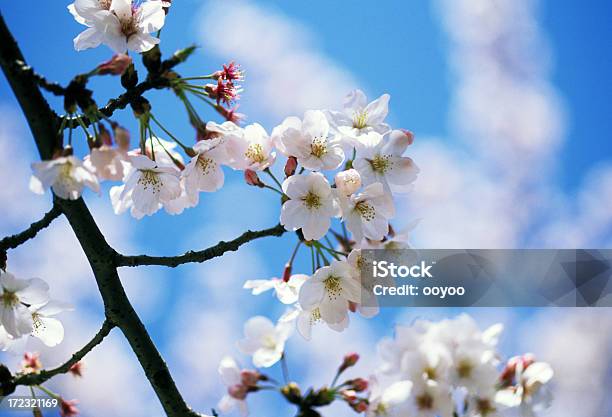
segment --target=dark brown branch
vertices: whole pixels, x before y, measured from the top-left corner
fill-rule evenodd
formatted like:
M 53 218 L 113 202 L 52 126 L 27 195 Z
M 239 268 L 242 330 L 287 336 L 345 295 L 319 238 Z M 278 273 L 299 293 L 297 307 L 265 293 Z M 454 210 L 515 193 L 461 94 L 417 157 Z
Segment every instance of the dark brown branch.
M 3 238 L 0 242 L 0 251 L 5 251 L 8 249 L 14 249 L 28 240 L 34 238 L 38 232 L 50 225 L 52 221 L 62 214 L 60 207 L 54 204 L 50 211 L 45 214 L 42 219 L 33 223 L 25 230 L 17 234 Z
M 128 341 L 166 413 L 170 417 L 194 417 L 199 415 L 188 407 L 176 386 L 164 361 L 139 317 L 133 308 L 120 281 L 115 264 L 116 252 L 109 246 L 87 207 L 82 199 L 72 201 L 55 199 L 68 220 L 87 258 L 93 273 L 104 304 L 106 317 L 120 329 Z M 18 60 L 26 63 L 17 44 L 0 14 L 0 64 L 17 98 L 34 137 L 41 159 L 50 159 L 54 149 L 58 148 L 58 137 L 59 119 L 52 111 L 41 93 L 35 80 L 30 75 L 19 70 L 15 64 Z
M 27 374 L 21 375 L 15 378 L 14 383 L 16 385 L 24 385 L 28 386 L 35 385 L 40 385 L 56 375 L 67 373 L 72 366 L 84 358 L 86 354 L 87 354 L 105 338 L 115 326 L 106 318 L 101 328 L 91 340 L 82 348 L 78 351 L 74 353 L 70 359 L 61 365 L 55 368 L 47 370 L 42 370 L 38 373 Z
M 244 244 L 256 239 L 268 236 L 280 236 L 287 230 L 280 224 L 271 228 L 258 231 L 247 231 L 234 240 L 227 242 L 222 241 L 215 245 L 200 251 L 189 251 L 182 255 L 167 257 L 162 256 L 160 257 L 144 255 L 129 256 L 117 255 L 116 266 L 122 266 L 159 265 L 162 266 L 175 267 L 187 263 L 201 263 L 210 259 L 221 256 L 225 253 L 231 251 L 235 251 Z

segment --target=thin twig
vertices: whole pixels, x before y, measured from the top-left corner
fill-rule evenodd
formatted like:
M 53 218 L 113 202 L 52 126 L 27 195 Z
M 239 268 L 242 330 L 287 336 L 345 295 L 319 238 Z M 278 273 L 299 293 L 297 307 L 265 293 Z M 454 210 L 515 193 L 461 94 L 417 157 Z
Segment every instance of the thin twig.
M 258 231 L 252 231 L 248 230 L 237 238 L 228 242 L 222 241 L 215 245 L 200 251 L 190 251 L 182 255 L 176 256 L 153 256 L 143 255 L 127 256 L 119 254 L 116 257 L 116 266 L 123 266 L 156 265 L 174 267 L 188 263 L 200 263 L 216 257 L 222 256 L 225 252 L 235 251 L 244 244 L 256 239 L 269 236 L 280 236 L 286 232 L 285 228 L 280 224 L 270 228 Z
M 77 363 L 105 338 L 115 326 L 106 318 L 101 328 L 91 340 L 82 348 L 78 351 L 74 353 L 70 359 L 61 365 L 55 368 L 47 370 L 42 370 L 38 373 L 25 374 L 17 376 L 13 382 L 17 385 L 27 385 L 25 386 L 39 385 L 59 374 L 64 374 L 68 372 L 73 365 Z
M 51 222 L 62 214 L 61 210 L 58 206 L 54 204 L 50 211 L 45 214 L 42 219 L 33 223 L 25 230 L 17 234 L 3 238 L 0 242 L 0 251 L 9 249 L 13 249 L 26 242 L 26 241 L 35 237 L 39 231 L 49 226 Z

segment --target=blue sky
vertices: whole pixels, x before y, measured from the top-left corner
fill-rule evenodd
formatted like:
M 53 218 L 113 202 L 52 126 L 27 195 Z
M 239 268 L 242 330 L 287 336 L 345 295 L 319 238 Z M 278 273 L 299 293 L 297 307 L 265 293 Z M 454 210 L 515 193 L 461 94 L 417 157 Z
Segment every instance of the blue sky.
M 325 58 L 325 62 L 348 74 L 346 84 L 357 84 L 373 97 L 386 92 L 392 95 L 390 121 L 395 126 L 409 128 L 426 146 L 430 137 L 470 162 L 474 150 L 451 121 L 458 76 L 451 63 L 452 43 L 443 29 L 438 9 L 430 2 L 386 1 L 375 3 L 360 0 L 336 2 L 317 0 L 308 2 L 260 1 L 248 3 L 262 12 L 286 20 L 299 48 Z M 537 8 L 537 23 L 549 45 L 552 57 L 549 70 L 543 75 L 561 99 L 565 124 L 560 152 L 554 154 L 552 182 L 570 202 L 576 198 L 590 169 L 612 158 L 610 109 L 612 61 L 608 50 L 612 39 L 612 28 L 607 20 L 612 6 L 604 0 L 591 1 L 588 8 L 574 0 L 546 1 Z M 220 391 L 197 394 L 189 367 L 177 345 L 177 329 L 185 329 L 186 339 L 209 343 L 218 336 L 206 327 L 188 326 L 199 319 L 194 312 L 227 316 L 227 322 L 235 325 L 226 339 L 239 338 L 242 320 L 259 313 L 275 319 L 283 310 L 267 296 L 250 297 L 240 288 L 243 280 L 279 275 L 293 245 L 292 238 L 268 239 L 250 245 L 242 254 L 204 266 L 187 266 L 174 270 L 148 268 L 133 278 L 142 281 L 130 295 L 143 299 L 151 292 L 155 306 L 142 307 L 143 318 L 182 386 L 188 387 L 188 400 L 200 407 L 208 406 Z M 126 251 L 146 251 L 152 254 L 174 254 L 234 237 L 245 229 L 270 227 L 278 221 L 277 197 L 243 185 L 240 173 L 227 172 L 227 184 L 220 192 L 203 197 L 199 206 L 176 218 L 160 213 L 139 222 L 126 215 L 119 220 L 123 230 L 107 226 L 110 241 Z M 66 84 L 75 73 L 84 72 L 110 57 L 110 51 L 104 47 L 78 53 L 72 48 L 72 38 L 82 29 L 67 12 L 63 1 L 23 1 L 4 4 L 1 10 L 31 66 L 50 79 Z M 202 46 L 194 57 L 178 69 L 184 75 L 208 74 L 233 57 L 218 43 L 236 36 L 241 27 L 226 26 L 210 40 L 200 35 L 207 30 L 201 14 L 219 3 L 184 0 L 175 2 L 162 34 L 162 49 L 166 54 L 194 42 Z M 360 344 L 373 353 L 374 339 L 391 334 L 391 325 L 398 321 L 406 322 L 418 316 L 437 318 L 458 313 L 457 309 L 406 311 L 388 310 L 372 321 L 355 320 L 357 328 L 349 337 L 372 338 Z M 269 130 L 292 112 L 276 113 L 253 93 L 263 78 L 261 69 L 245 66 L 247 78 L 241 111 L 247 114 L 250 122 L 259 121 Z M 547 318 L 545 313 L 529 310 L 470 310 L 485 325 L 499 319 L 511 325 L 504 343 L 505 354 L 525 346 L 517 338 L 525 317 Z M 149 96 L 156 114 L 179 137 L 192 140 L 193 132 L 179 103 L 166 92 L 152 92 Z M 92 82 L 100 105 L 121 92 L 117 79 L 106 78 Z M 24 167 L 35 158 L 33 141 L 21 126 L 19 163 Z M 101 199 L 89 194 L 87 198 L 105 218 L 103 226 L 109 225 L 110 202 L 104 192 Z M 17 105 L 4 78 L 0 79 L 0 104 L 6 109 Z M 202 355 L 202 369 L 214 369 L 221 349 L 199 352 L 195 345 L 196 354 Z M 83 298 L 80 310 L 99 317 L 100 308 L 94 293 Z M 17 230 L 33 218 L 18 223 L 0 219 L 0 230 L 3 234 Z M 115 115 L 127 128 L 136 129 L 130 110 Z M 604 240 L 582 240 L 586 246 L 611 242 L 612 228 Z M 314 79 L 328 75 L 328 67 L 305 75 Z M 299 259 L 296 269 L 309 270 L 307 256 Z M 415 217 L 408 208 L 400 214 L 400 223 Z M 313 378 L 306 367 L 298 366 L 295 374 Z M 341 96 L 321 98 L 325 102 L 338 102 Z M 510 246 L 527 239 L 499 241 Z M 202 106 L 205 119 L 217 119 Z M 50 96 L 59 112 L 62 102 Z M 292 347 L 300 351 L 299 340 L 292 340 Z M 425 167 L 429 161 L 417 159 L 417 164 Z M 236 353 L 235 347 L 228 346 L 228 353 Z M 16 259 L 28 259 L 21 251 Z M 345 352 L 336 352 L 334 361 Z M 9 201 L 16 208 L 21 202 Z

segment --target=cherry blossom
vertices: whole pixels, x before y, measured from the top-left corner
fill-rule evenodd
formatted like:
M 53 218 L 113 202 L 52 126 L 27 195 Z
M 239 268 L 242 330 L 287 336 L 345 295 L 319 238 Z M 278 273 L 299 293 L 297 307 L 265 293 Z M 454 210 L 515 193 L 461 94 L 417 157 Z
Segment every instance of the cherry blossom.
M 388 94 L 384 94 L 374 101 L 368 104 L 366 96 L 362 91 L 357 89 L 349 93 L 346 97 L 344 103 L 344 110 L 340 112 L 336 111 L 328 111 L 327 116 L 330 122 L 332 129 L 335 130 L 346 143 L 354 146 L 359 144 L 360 140 L 363 135 L 373 131 L 378 133 L 383 134 L 390 130 L 389 126 L 383 122 L 388 113 L 388 104 L 390 97 Z
M 498 392 L 495 399 L 500 404 L 507 407 L 520 407 L 521 415 L 530 417 L 535 416 L 534 412 L 540 411 L 549 407 L 552 400 L 552 394 L 546 385 L 550 382 L 554 374 L 550 365 L 544 362 L 530 362 L 524 363 L 520 361 L 516 364 L 515 371 L 515 384 L 506 387 Z
M 410 191 L 409 185 L 416 179 L 419 170 L 410 157 L 402 157 L 408 145 L 412 142 L 412 135 L 399 130 L 394 130 L 384 137 L 376 132 L 370 132 L 360 138 L 360 144 L 357 148 L 357 154 L 352 166 L 360 173 L 363 184 L 368 185 L 379 182 L 383 184 L 388 191 Z
M 86 156 L 83 163 L 85 167 L 95 174 L 100 180 L 105 180 L 120 181 L 124 175 L 124 168 L 128 159 L 127 149 L 124 150 L 107 145 L 103 145 L 100 147 L 94 148 L 90 151 L 90 155 Z
M 346 226 L 352 233 L 355 240 L 360 242 L 364 237 L 374 240 L 382 240 L 389 231 L 389 219 L 395 215 L 395 210 L 391 196 L 385 191 L 382 183 L 374 183 L 364 188 L 362 192 L 348 197 L 339 195 L 339 199 L 342 215 L 342 220 L 346 222 Z
M 332 170 L 338 168 L 342 163 L 344 159 L 344 152 L 342 149 L 340 141 L 334 138 L 330 138 L 330 131 L 329 124 L 324 113 L 318 110 L 311 110 L 304 113 L 303 121 L 296 120 L 292 118 L 282 123 L 286 127 L 280 135 L 280 141 L 284 148 L 284 152 L 297 158 L 298 163 L 302 165 L 304 168 L 316 171 L 323 170 Z
M 182 173 L 185 183 L 185 187 L 187 191 L 197 192 L 201 191 L 210 192 L 216 191 L 222 187 L 224 182 L 224 174 L 220 164 L 226 163 L 228 157 L 225 148 L 225 138 L 216 138 L 197 142 L 192 149 L 197 153 L 186 166 Z
M 241 370 L 238 366 L 233 358 L 226 356 L 221 361 L 218 368 L 218 372 L 222 381 L 227 387 L 227 394 L 225 394 L 219 402 L 218 407 L 222 413 L 229 413 L 232 409 L 237 408 L 242 416 L 248 416 L 248 407 L 246 402 L 247 390 L 249 388 L 242 383 Z
M 336 187 L 343 195 L 347 196 L 352 194 L 356 192 L 361 188 L 362 184 L 361 177 L 358 171 L 354 169 L 350 169 L 338 172 L 335 177 L 335 183 Z
M 297 302 L 300 288 L 309 277 L 303 274 L 294 274 L 286 281 L 279 278 L 274 278 L 267 280 L 249 280 L 245 282 L 243 288 L 252 290 L 252 295 L 258 295 L 262 293 L 273 289 L 277 298 L 278 298 L 281 303 L 289 305 Z
M 291 333 L 292 327 L 289 323 L 283 322 L 279 322 L 276 326 L 268 319 L 262 316 L 256 316 L 251 318 L 245 323 L 244 328 L 245 339 L 238 342 L 239 349 L 244 353 L 252 355 L 253 363 L 256 367 L 270 367 L 280 360 L 283 354 L 285 343 Z
M 29 307 L 33 323 L 33 327 L 32 336 L 36 337 L 49 347 L 53 347 L 61 343 L 64 337 L 64 328 L 61 322 L 53 316 L 65 311 L 70 311 L 74 309 L 73 305 L 53 300 L 38 306 L 33 305 Z
M 331 187 L 325 177 L 319 173 L 311 173 L 307 175 L 294 175 L 286 179 L 282 185 L 283 192 L 290 198 L 283 205 L 281 209 L 280 222 L 288 230 L 302 229 L 305 240 L 318 240 L 326 234 L 331 224 L 331 218 L 338 215 L 338 210 Z
M 129 156 L 132 168 L 126 175 L 124 185 L 111 188 L 110 192 L 114 210 L 117 215 L 130 208 L 132 215 L 136 218 L 141 218 L 145 215 L 151 215 L 157 211 L 164 205 L 181 196 L 181 188 L 178 170 L 173 166 L 153 161 L 144 155 Z
M 359 283 L 354 280 L 351 266 L 345 261 L 334 261 L 328 266 L 322 267 L 316 271 L 312 278 L 306 281 L 301 288 L 299 296 L 299 302 L 302 307 L 308 310 L 314 307 L 318 307 L 321 319 L 327 323 L 338 324 L 344 321 L 347 315 L 349 302 L 359 303 L 361 299 L 361 292 Z
M 242 170 L 251 169 L 249 170 L 259 171 L 269 167 L 275 162 L 276 154 L 273 150 L 272 142 L 266 131 L 261 125 L 255 123 L 247 126 L 243 129 L 229 132 L 227 135 L 229 139 L 226 146 L 229 158 L 229 164 L 232 168 Z
M 97 177 L 85 166 L 81 160 L 71 155 L 72 156 L 65 156 L 46 161 L 36 162 L 31 165 L 33 172 L 30 182 L 30 190 L 35 193 L 39 194 L 43 194 L 46 189 L 50 188 L 59 198 L 73 200 L 80 198 L 85 187 L 87 187 L 97 193 L 99 192 L 99 183 Z
M 162 2 L 158 0 L 150 0 L 137 4 L 133 4 L 132 0 L 77 0 L 68 8 L 76 20 L 89 28 L 74 38 L 74 46 L 77 51 L 96 47 L 103 43 L 118 53 L 124 53 L 128 49 L 139 53 L 148 51 L 159 43 L 159 39 L 149 34 L 158 31 L 164 26 L 165 15 Z
M 26 280 L 16 278 L 12 273 L 0 271 L 0 322 L 8 334 L 14 338 L 31 333 L 34 328 L 34 322 L 31 313 L 26 305 L 32 305 L 43 304 L 47 302 L 49 298 L 49 287 L 44 281 L 38 278 L 34 278 Z
M 405 380 L 395 382 L 384 389 L 380 384 L 375 376 L 372 376 L 369 381 L 370 388 L 370 392 L 368 408 L 366 412 L 366 417 L 402 417 L 406 415 L 406 409 L 412 390 L 413 385 L 411 381 Z

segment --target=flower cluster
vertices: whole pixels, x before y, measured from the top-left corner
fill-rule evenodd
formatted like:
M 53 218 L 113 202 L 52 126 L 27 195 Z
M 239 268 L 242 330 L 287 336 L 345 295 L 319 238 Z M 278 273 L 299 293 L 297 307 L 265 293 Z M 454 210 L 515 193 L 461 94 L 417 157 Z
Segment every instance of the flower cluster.
M 247 395 L 263 389 L 277 390 L 289 402 L 299 407 L 303 415 L 319 415 L 313 408 L 325 406 L 337 400 L 344 402 L 357 413 L 364 413 L 368 417 L 401 417 L 405 416 L 426 417 L 500 417 L 516 415 L 517 410 L 524 416 L 534 416 L 549 406 L 552 398 L 548 385 L 554 374 L 548 363 L 539 362 L 530 354 L 514 357 L 503 364 L 496 345 L 503 327 L 498 323 L 482 332 L 471 317 L 463 315 L 438 322 L 418 321 L 409 327 L 397 326 L 394 338 L 383 339 L 377 347 L 383 364 L 368 378 L 355 377 L 341 382 L 341 375 L 358 362 L 359 355 L 352 353 L 345 356 L 330 385 L 319 389 L 310 388 L 304 395 L 296 383 L 285 380 L 285 386 L 278 386 L 275 380 L 256 370 L 241 370 L 233 359 L 227 357 L 220 363 L 219 372 L 228 391 L 219 404 L 219 411 L 227 413 L 237 406 L 244 416 L 248 411 L 246 401 Z M 247 343 L 256 347 L 245 351 L 271 358 L 281 358 L 286 335 L 265 318 L 257 317 L 249 321 L 245 329 L 248 338 Z M 257 364 L 254 357 L 255 366 L 269 367 L 271 362 Z M 286 363 L 283 372 L 286 379 Z
M 390 417 L 408 415 L 450 417 L 457 415 L 476 417 L 486 417 L 510 415 L 516 407 L 521 407 L 521 415 L 529 416 L 548 407 L 552 397 L 546 384 L 552 379 L 553 372 L 550 366 L 543 362 L 536 362 L 531 354 L 510 359 L 500 372 L 500 356 L 496 348 L 498 338 L 502 330 L 502 325 L 495 325 L 482 332 L 473 320 L 465 314 L 456 318 L 438 322 L 418 321 L 411 327 L 397 326 L 394 339 L 385 339 L 380 342 L 378 349 L 383 362 L 378 376 L 373 378 L 367 415 L 373 417 Z M 378 379 L 385 379 L 385 386 L 378 384 Z M 461 413 L 457 413 L 457 404 L 462 404 Z
M 60 343 L 64 336 L 64 329 L 62 324 L 55 316 L 61 312 L 70 310 L 73 308 L 68 304 L 50 299 L 48 284 L 39 278 L 32 278 L 27 280 L 16 278 L 12 273 L 0 270 L 0 350 L 22 350 L 30 335 L 39 339 L 46 345 L 52 347 Z

